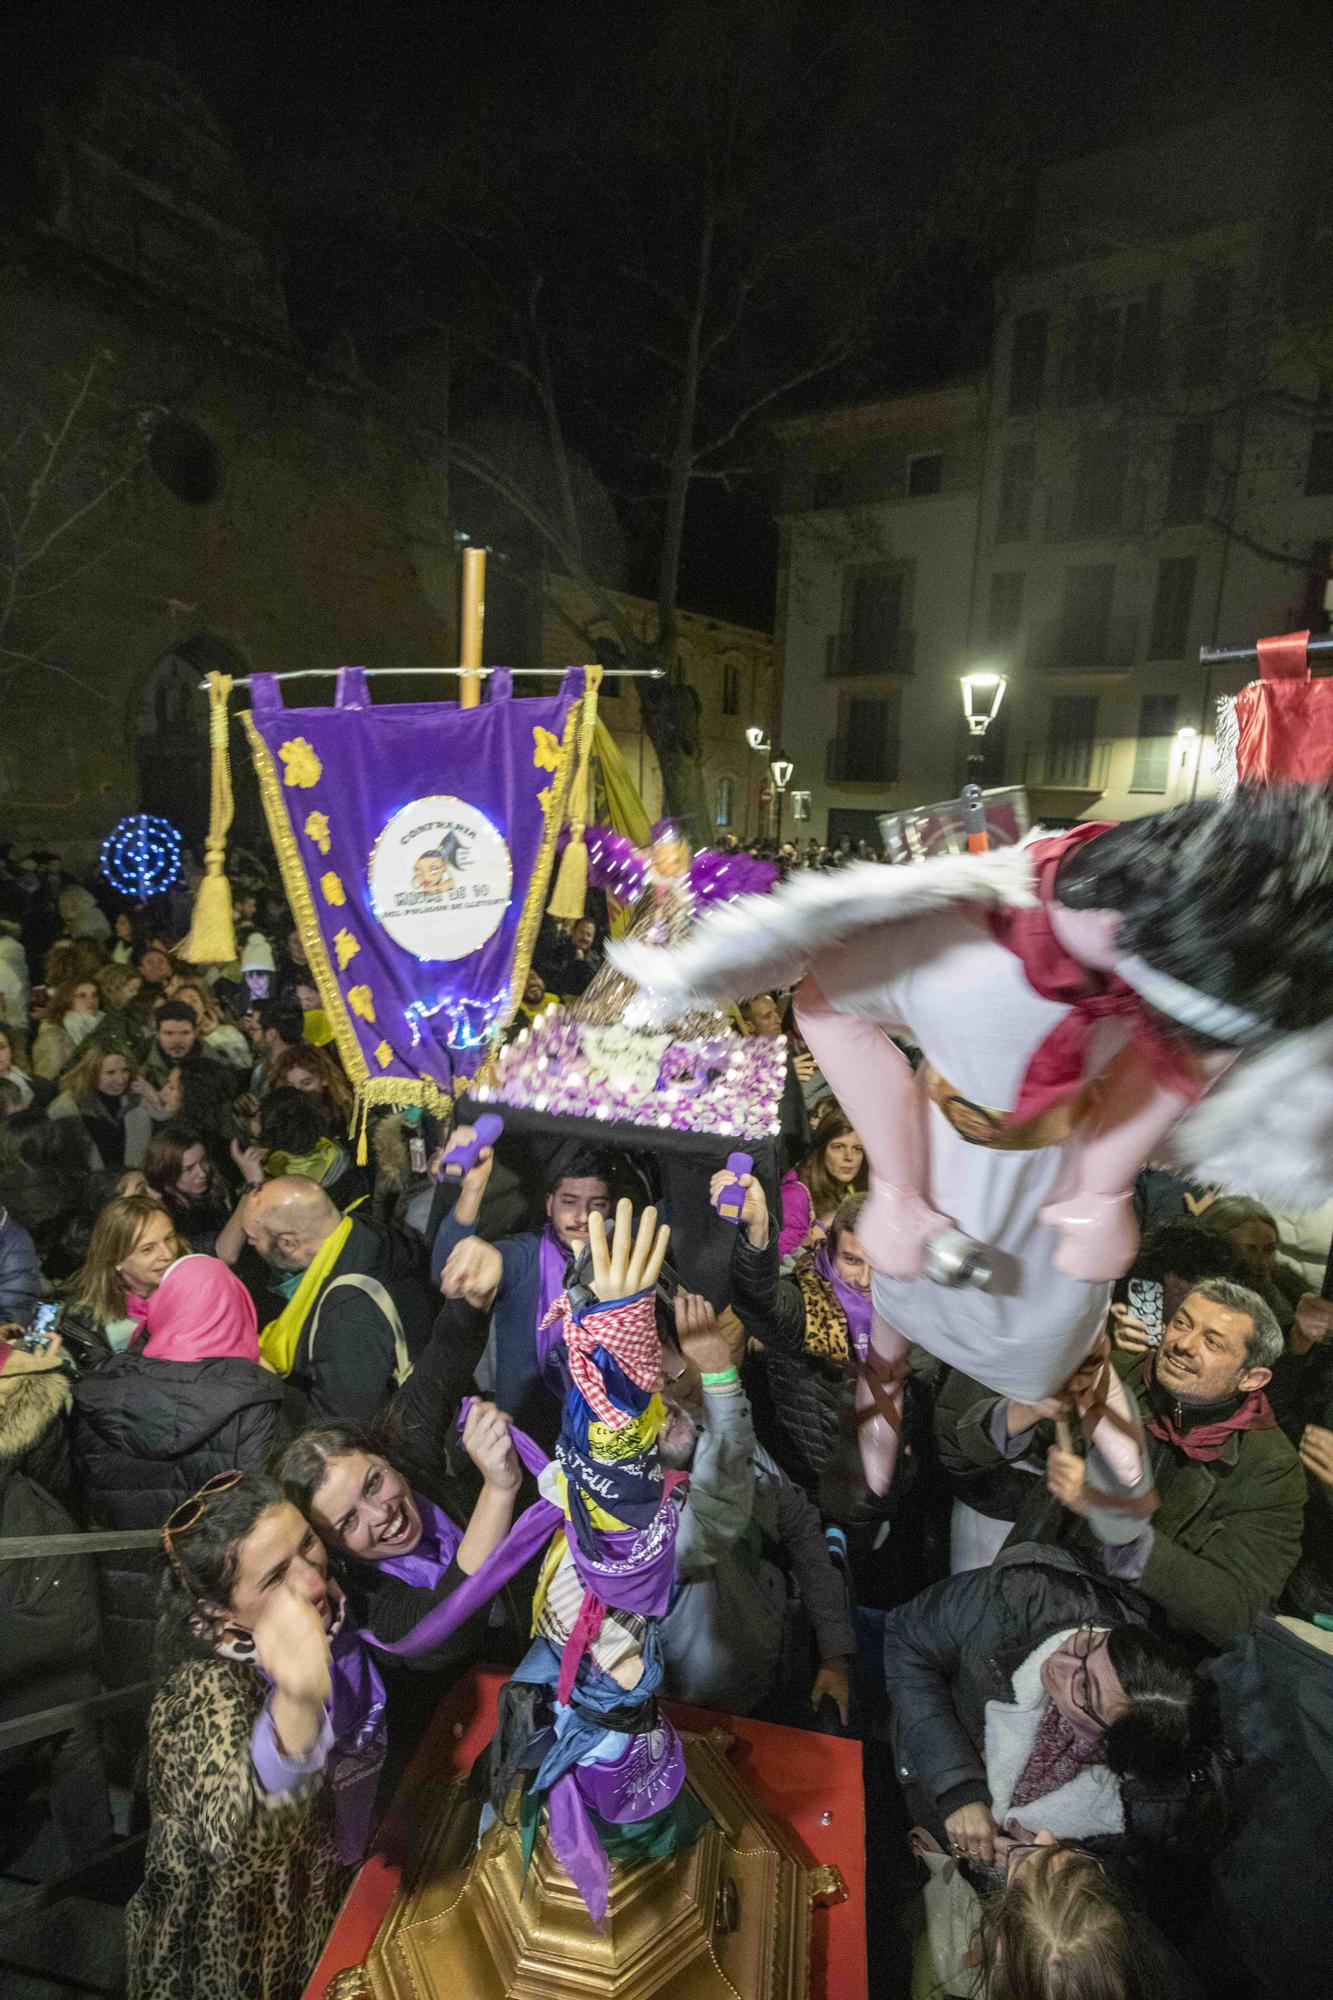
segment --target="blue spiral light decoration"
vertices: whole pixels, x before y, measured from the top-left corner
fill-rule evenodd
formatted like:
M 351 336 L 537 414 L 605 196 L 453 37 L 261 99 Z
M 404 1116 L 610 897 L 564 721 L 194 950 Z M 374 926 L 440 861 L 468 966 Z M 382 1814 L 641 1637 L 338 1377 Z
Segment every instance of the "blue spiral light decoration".
M 100 846 L 100 867 L 105 880 L 120 894 L 145 900 L 173 886 L 180 878 L 182 835 L 169 820 L 153 815 L 135 813 L 119 820 Z

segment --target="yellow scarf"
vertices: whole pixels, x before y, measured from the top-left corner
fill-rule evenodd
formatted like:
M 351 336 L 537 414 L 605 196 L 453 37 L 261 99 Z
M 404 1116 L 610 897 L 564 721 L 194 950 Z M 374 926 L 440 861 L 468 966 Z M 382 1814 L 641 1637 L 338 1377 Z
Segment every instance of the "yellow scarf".
M 320 1290 L 330 1273 L 351 1232 L 352 1220 L 350 1215 L 345 1217 L 321 1247 L 293 1295 L 279 1315 L 265 1326 L 260 1336 L 261 1358 L 271 1370 L 282 1377 L 290 1376 L 300 1335 Z
M 340 1158 L 340 1148 L 330 1138 L 321 1138 L 310 1153 L 299 1157 L 277 1149 L 268 1153 L 264 1162 L 264 1171 L 267 1178 L 275 1178 L 293 1175 L 307 1178 L 322 1185 L 327 1174 Z

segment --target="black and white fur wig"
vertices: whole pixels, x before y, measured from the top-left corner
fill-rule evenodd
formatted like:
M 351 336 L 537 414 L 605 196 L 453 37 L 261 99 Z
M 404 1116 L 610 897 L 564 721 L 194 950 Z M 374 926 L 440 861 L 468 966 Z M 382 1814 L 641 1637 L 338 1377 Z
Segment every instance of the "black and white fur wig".
M 1230 800 L 1202 800 L 1115 827 L 1071 854 L 1058 875 L 1055 896 L 1072 909 L 1114 909 L 1124 916 L 1117 940 L 1147 972 L 1143 978 L 1124 972 L 1150 1004 L 1159 1004 L 1151 974 L 1159 974 L 1207 1002 L 1193 1019 L 1170 1004 L 1162 1009 L 1223 1043 L 1241 1047 L 1313 1027 L 1333 1015 L 1333 791 L 1304 786 L 1239 789 Z

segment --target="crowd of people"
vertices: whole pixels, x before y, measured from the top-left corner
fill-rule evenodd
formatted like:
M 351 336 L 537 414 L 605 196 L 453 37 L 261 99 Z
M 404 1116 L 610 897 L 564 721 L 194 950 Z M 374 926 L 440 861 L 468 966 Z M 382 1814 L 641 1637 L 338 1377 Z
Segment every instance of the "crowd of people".
M 1111 1307 L 1106 1336 L 1143 1416 L 1160 1506 L 1130 1537 L 1110 1534 L 1088 1488 L 1072 1400 L 1023 1406 L 914 1352 L 893 1487 L 876 1498 L 860 1470 L 854 1364 L 869 1335 L 871 1267 L 856 1231 L 867 1179 L 855 1104 L 834 1099 L 781 992 L 751 995 L 736 1016 L 745 1033 L 788 1038 L 782 1135 L 742 1181 L 739 1223 L 721 1221 L 712 1202 L 734 1175 L 670 1175 L 657 1155 L 501 1138 L 456 1175 L 450 1157 L 472 1137 L 415 1112 L 376 1112 L 363 1161 L 348 1136 L 352 1097 L 286 906 L 261 890 L 236 896 L 240 960 L 223 969 L 182 963 L 180 908 L 132 906 L 37 855 L 0 871 L 0 1535 L 147 1528 L 154 1546 L 0 1565 L 0 1721 L 75 1704 L 67 1727 L 5 1755 L 12 1854 L 46 1813 L 72 1869 L 108 1853 L 117 1819 L 149 1828 L 144 1873 L 128 1907 L 129 1992 L 139 2000 L 299 1995 L 381 1805 L 443 1689 L 472 1662 L 516 1663 L 530 1635 L 535 1568 L 521 1569 L 492 1605 L 467 1590 L 535 1491 L 531 1460 L 554 1447 L 571 1361 L 551 1312 L 601 1216 L 655 1202 L 673 1234 L 659 1291 L 663 1462 L 688 1479 L 673 1600 L 661 1628 L 666 1693 L 705 1707 L 862 1737 L 880 1848 L 871 1921 L 885 1991 L 1062 2000 L 1228 1993 L 1239 1960 L 1295 1995 L 1308 1923 L 1274 1904 L 1261 1793 L 1284 1752 L 1258 1722 L 1267 1677 L 1305 1714 L 1330 1698 L 1317 1621 L 1333 1630 L 1333 1308 L 1320 1295 L 1329 1226 L 1148 1168 L 1138 1186 L 1142 1249 Z M 545 923 L 516 1021 L 584 990 L 602 961 L 603 921 Z M 1292 1900 L 1318 1898 L 1310 1829 L 1328 1825 L 1329 1771 L 1307 1747 L 1281 1786 Z M 148 1734 L 87 1704 L 148 1681 Z M 851 849 L 808 842 L 787 866 L 838 867 Z M 54 1332 L 26 1337 L 41 1303 L 59 1307 Z

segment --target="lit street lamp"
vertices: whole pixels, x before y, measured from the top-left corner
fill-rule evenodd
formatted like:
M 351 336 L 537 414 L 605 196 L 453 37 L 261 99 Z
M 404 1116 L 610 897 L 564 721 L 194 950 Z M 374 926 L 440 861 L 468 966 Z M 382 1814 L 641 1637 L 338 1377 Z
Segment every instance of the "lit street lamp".
M 981 787 L 985 763 L 984 742 L 986 731 L 999 713 L 1008 679 L 997 672 L 983 671 L 964 674 L 961 679 L 964 712 L 969 731 L 969 752 L 962 796 L 968 851 L 975 854 L 987 851 L 989 845 Z
M 775 837 L 777 845 L 781 847 L 783 809 L 785 793 L 794 771 L 794 764 L 779 753 L 770 766 L 770 772 L 776 796 L 776 826 Z

